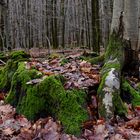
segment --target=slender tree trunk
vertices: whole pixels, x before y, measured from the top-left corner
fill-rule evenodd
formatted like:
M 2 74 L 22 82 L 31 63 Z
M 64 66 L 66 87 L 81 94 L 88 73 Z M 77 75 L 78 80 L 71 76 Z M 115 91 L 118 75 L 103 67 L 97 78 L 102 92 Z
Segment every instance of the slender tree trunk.
M 100 36 L 99 29 L 99 4 L 97 0 L 92 0 L 91 2 L 92 16 L 92 43 L 93 51 L 98 52 L 99 52 L 99 34 Z
M 62 48 L 65 48 L 65 21 L 66 23 L 65 18 L 65 0 L 61 0 L 61 14 L 63 19 L 62 20 Z

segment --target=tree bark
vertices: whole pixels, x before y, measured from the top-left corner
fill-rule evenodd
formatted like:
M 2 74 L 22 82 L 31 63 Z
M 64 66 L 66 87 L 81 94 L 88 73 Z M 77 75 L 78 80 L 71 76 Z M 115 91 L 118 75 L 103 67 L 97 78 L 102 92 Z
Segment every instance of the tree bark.
M 106 120 L 110 120 L 114 115 L 116 113 L 119 115 L 125 115 L 126 113 L 126 109 L 124 105 L 120 96 L 121 88 L 120 90 L 121 80 L 121 74 L 124 64 L 128 64 L 132 63 L 130 61 L 136 62 L 134 61 L 137 60 L 138 56 L 138 47 L 139 49 L 138 42 L 138 31 L 139 33 L 138 26 L 138 20 L 139 10 L 138 5 L 140 4 L 138 0 L 135 0 L 133 3 L 129 0 L 115 0 L 114 2 L 113 9 L 113 13 L 111 29 L 111 35 L 109 41 L 109 42 L 105 56 L 105 63 L 101 71 L 102 77 L 101 83 L 98 90 L 99 102 L 99 109 L 98 107 L 100 117 L 104 117 Z M 135 96 L 133 91 L 129 84 L 125 82 L 122 86 L 125 90 L 126 91 L 130 91 L 131 96 L 133 96 L 133 100 L 138 102 L 139 102 L 139 100 L 138 96 Z M 129 51 L 126 55 L 124 48 Z M 134 68 L 137 65 L 133 65 L 133 70 Z M 129 68 L 131 67 L 127 67 L 127 73 Z
M 99 23 L 99 5 L 98 1 L 94 0 L 91 1 L 92 16 L 92 43 L 93 51 L 100 53 L 99 52 L 100 48 L 99 47 L 99 40 L 100 36 Z
M 120 21 L 119 23 L 119 20 L 120 14 L 124 9 L 124 1 L 122 0 L 114 0 L 113 7 L 113 14 L 111 26 L 111 32 L 113 32 L 113 30 L 119 31 L 118 30 Z
M 99 111 L 99 116 L 105 118 L 106 120 L 110 120 L 116 113 L 120 115 L 124 115 L 126 114 L 126 110 L 124 105 L 121 99 L 120 94 L 121 75 L 121 71 L 124 63 L 124 52 L 123 48 L 124 44 L 122 40 L 118 35 L 117 33 L 113 32 L 111 36 L 110 37 L 109 42 L 105 56 L 105 63 L 102 69 L 101 74 L 102 75 L 101 79 L 101 83 L 98 90 L 99 103 L 98 107 Z
M 131 103 L 133 107 L 135 107 L 140 106 L 140 95 L 139 91 L 138 91 L 131 86 L 127 80 L 123 79 L 122 78 L 122 83 L 123 97 L 126 101 L 126 102 Z

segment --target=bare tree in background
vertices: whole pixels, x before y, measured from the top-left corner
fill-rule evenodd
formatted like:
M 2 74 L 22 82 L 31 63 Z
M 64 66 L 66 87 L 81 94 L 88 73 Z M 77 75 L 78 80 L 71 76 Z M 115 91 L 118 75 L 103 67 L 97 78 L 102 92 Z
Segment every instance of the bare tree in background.
M 91 6 L 93 0 L 35 0 L 5 0 L 5 2 L 0 0 L 2 7 L 6 7 L 7 10 L 1 14 L 4 19 L 1 18 L 1 23 L 3 19 L 5 29 L 2 32 L 2 27 L 0 27 L 1 32 L 1 36 L 4 40 L 4 48 L 12 47 L 12 49 L 16 48 L 20 48 L 29 49 L 33 47 L 47 47 L 49 43 L 52 47 L 56 48 L 60 47 L 65 48 L 69 46 L 76 47 L 85 47 L 92 48 L 93 41 L 96 37 L 93 38 L 93 34 L 92 30 L 96 28 L 95 34 L 99 28 L 97 29 L 98 20 L 98 16 L 96 13 L 96 19 L 92 20 L 94 14 L 93 13 L 95 8 L 98 8 L 95 10 L 97 14 L 100 8 L 99 8 L 97 3 L 93 9 Z M 93 20 L 94 22 L 96 24 L 93 24 Z M 93 49 L 96 51 L 96 48 Z

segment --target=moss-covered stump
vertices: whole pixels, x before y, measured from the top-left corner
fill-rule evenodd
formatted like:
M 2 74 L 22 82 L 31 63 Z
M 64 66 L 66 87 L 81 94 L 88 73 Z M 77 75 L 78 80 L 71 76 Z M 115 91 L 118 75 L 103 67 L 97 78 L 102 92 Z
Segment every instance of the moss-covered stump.
M 17 52 L 12 52 L 7 63 L 6 63 L 5 67 L 1 68 L 0 71 L 0 91 L 9 91 L 10 87 L 11 87 L 11 83 L 12 77 L 14 74 L 18 67 L 18 62 L 28 60 L 29 56 L 30 55 L 28 55 L 23 51 L 15 51 Z
M 98 90 L 99 102 L 99 113 L 100 117 L 104 117 L 106 120 L 110 120 L 114 115 L 116 113 L 120 115 L 124 115 L 126 113 L 126 109 L 120 97 L 120 91 L 121 75 L 121 71 L 123 64 L 123 43 L 121 39 L 114 33 L 110 36 L 110 38 L 109 42 L 105 56 L 105 63 L 102 69 L 101 74 L 102 78 L 101 79 L 101 83 Z
M 123 95 L 126 101 L 127 98 L 127 101 L 126 102 L 130 103 L 134 106 L 132 107 L 140 106 L 140 92 L 135 90 L 129 83 L 127 80 L 123 79 L 122 81 L 122 85 Z
M 61 121 L 64 127 L 65 132 L 77 135 L 79 135 L 81 130 L 81 126 L 84 121 L 88 119 L 88 113 L 87 113 L 85 104 L 86 100 L 86 96 L 85 92 L 76 90 L 66 91 L 65 90 L 61 81 L 62 77 L 54 76 L 44 77 L 41 73 L 34 69 L 27 70 L 25 67 L 25 63 L 23 62 L 18 63 L 18 68 L 14 74 L 12 79 L 10 92 L 9 93 L 6 99 L 6 101 L 15 107 L 18 113 L 23 114 L 29 119 L 31 120 L 35 120 L 41 117 L 51 116 Z M 29 84 L 30 82 L 29 81 L 37 78 L 41 79 L 39 83 L 35 84 Z

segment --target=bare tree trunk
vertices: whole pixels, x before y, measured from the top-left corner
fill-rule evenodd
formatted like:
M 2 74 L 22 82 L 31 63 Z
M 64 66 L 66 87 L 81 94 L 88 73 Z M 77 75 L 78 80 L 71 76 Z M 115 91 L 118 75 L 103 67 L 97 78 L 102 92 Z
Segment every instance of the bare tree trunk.
M 63 20 L 62 18 L 62 48 L 65 48 L 65 21 L 66 23 L 65 18 L 65 0 L 61 0 L 61 10 L 63 12 L 61 12 Z
M 99 28 L 99 5 L 98 1 L 94 0 L 91 1 L 92 16 L 92 43 L 93 51 L 98 52 L 99 52 L 99 35 L 100 37 Z
M 113 11 L 112 13 L 113 6 L 112 8 L 113 4 L 113 1 L 111 0 L 100 0 L 100 6 L 101 10 L 100 14 L 101 22 L 100 20 L 101 28 L 101 36 L 102 40 L 101 38 L 104 47 L 106 48 L 109 40 L 110 29 L 111 25 L 112 15 Z

